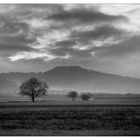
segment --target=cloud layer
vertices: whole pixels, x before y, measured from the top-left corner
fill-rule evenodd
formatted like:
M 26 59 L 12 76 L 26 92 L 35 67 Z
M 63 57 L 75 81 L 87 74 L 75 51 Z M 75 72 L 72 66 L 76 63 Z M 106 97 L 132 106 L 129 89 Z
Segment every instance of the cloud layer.
M 81 65 L 81 66 L 108 72 L 120 74 L 125 74 L 125 68 L 127 67 L 130 71 L 126 72 L 126 75 L 139 76 L 138 72 L 135 65 L 140 68 L 139 60 L 140 48 L 139 44 L 140 36 L 140 20 L 139 16 L 140 12 L 140 5 L 130 4 L 82 4 L 71 4 L 39 5 L 27 4 L 29 5 L 14 5 L 10 4 L 4 5 L 0 4 L 0 62 L 4 68 L 0 71 L 9 71 L 9 67 L 10 68 L 15 71 L 34 71 L 35 68 L 36 71 L 45 70 L 57 65 Z M 23 67 L 19 68 L 15 68 L 17 64 L 21 64 Z M 133 62 L 133 64 L 128 64 L 128 62 Z M 120 71 L 120 66 L 122 68 Z

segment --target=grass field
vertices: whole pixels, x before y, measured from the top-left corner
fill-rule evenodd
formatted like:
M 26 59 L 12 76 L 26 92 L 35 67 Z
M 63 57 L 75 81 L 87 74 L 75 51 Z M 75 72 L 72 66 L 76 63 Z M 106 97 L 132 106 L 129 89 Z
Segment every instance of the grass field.
M 90 102 L 68 102 L 68 104 L 64 103 L 54 102 L 38 102 L 34 103 L 26 102 L 18 103 L 0 103 L 0 135 L 58 135 L 62 135 L 60 136 L 67 135 L 67 136 L 74 135 L 113 135 L 140 135 L 140 104 L 123 104 L 116 103 L 100 104 L 94 104 Z

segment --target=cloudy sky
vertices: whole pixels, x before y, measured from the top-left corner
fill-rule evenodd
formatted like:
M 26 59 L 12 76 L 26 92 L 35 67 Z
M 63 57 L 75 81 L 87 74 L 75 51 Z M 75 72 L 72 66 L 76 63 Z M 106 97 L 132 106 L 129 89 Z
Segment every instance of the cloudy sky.
M 105 72 L 131 76 L 140 77 L 140 4 L 74 4 L 32 5 L 6 5 L 0 4 L 0 72 L 8 72 L 12 71 L 27 72 L 33 71 L 37 72 L 41 71 L 45 71 L 56 66 L 71 65 L 76 65 L 91 69 L 97 70 Z

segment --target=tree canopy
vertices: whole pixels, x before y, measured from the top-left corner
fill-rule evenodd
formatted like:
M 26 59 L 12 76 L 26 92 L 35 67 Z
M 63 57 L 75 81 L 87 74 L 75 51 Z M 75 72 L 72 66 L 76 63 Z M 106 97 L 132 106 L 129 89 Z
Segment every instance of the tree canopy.
M 91 97 L 91 93 L 82 93 L 80 97 L 81 97 L 82 100 L 86 101 L 90 99 Z
M 68 92 L 68 95 L 66 95 L 74 101 L 78 96 L 78 93 L 75 91 L 72 91 Z
M 38 79 L 33 77 L 34 78 L 31 78 L 26 81 L 25 81 L 21 84 L 19 94 L 25 96 L 29 96 L 34 103 L 35 99 L 35 98 L 45 95 L 46 95 L 46 94 L 48 90 L 48 85 L 44 82 L 43 82 Z

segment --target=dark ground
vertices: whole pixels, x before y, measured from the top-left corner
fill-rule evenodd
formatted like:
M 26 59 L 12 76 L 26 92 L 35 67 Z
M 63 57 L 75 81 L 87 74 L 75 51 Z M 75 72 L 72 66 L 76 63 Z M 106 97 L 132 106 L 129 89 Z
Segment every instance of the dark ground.
M 40 136 L 38 135 L 65 136 L 70 136 L 74 135 L 83 136 L 81 135 L 88 136 L 86 135 L 93 136 L 103 136 L 101 135 L 115 136 L 115 135 L 119 136 L 123 135 L 128 136 L 136 136 L 140 135 L 140 105 L 138 104 L 109 104 L 92 104 L 87 102 L 83 104 L 81 103 L 76 103 L 70 102 L 68 105 L 61 103 L 59 105 L 58 101 L 55 105 L 55 101 L 53 104 L 37 102 L 33 104 L 29 102 L 23 102 L 21 103 L 0 103 L 0 136 L 8 135 L 6 136 L 13 135 L 15 136 L 18 135 L 26 136 L 33 135 Z

